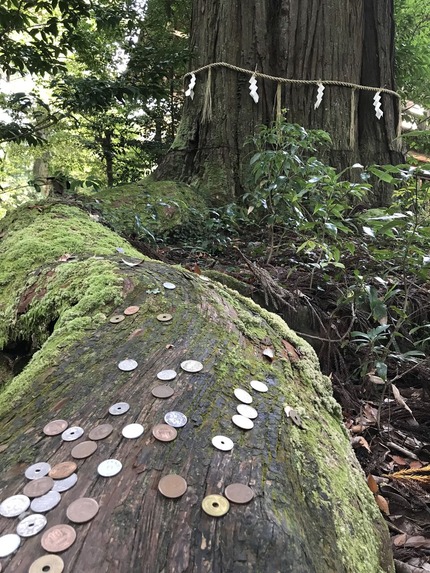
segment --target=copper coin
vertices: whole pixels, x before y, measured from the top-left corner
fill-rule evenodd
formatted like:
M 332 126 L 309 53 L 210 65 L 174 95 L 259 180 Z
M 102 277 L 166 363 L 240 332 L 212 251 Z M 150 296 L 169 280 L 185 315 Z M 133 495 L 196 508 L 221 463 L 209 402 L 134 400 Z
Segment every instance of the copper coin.
M 76 459 L 83 459 L 88 457 L 92 455 L 97 449 L 97 443 L 93 441 L 84 441 L 73 448 L 71 452 L 72 457 Z
M 159 424 L 154 427 L 152 431 L 153 435 L 156 439 L 160 441 L 167 442 L 174 440 L 177 436 L 177 430 L 171 426 L 164 424 Z
M 114 323 L 114 324 L 122 322 L 125 318 L 125 316 L 123 315 L 114 315 L 109 319 L 110 323 Z
M 230 501 L 234 503 L 240 504 L 244 504 L 249 502 L 253 499 L 254 495 L 254 491 L 248 486 L 243 484 L 238 483 L 234 483 L 226 487 L 225 492 L 225 497 Z
M 163 322 L 167 322 L 172 320 L 172 316 L 173 315 L 165 313 L 167 314 L 161 314 L 157 315 L 157 320 Z
M 60 524 L 52 527 L 44 533 L 41 539 L 41 545 L 47 552 L 58 553 L 64 551 L 70 547 L 76 541 L 76 532 L 74 528 L 65 524 Z
M 49 477 L 56 479 L 65 479 L 71 475 L 75 472 L 77 468 L 77 463 L 70 461 L 65 461 L 67 462 L 62 462 L 56 465 L 51 469 L 49 473 Z
M 205 497 L 202 502 L 202 509 L 209 515 L 216 517 L 220 517 L 224 515 L 229 511 L 230 505 L 228 500 L 224 497 L 220 495 L 213 494 Z
M 158 398 L 162 398 L 165 399 L 170 397 L 173 395 L 174 391 L 170 386 L 166 385 L 161 385 L 152 389 L 152 395 Z
M 48 554 L 41 557 L 34 561 L 29 568 L 28 573 L 43 573 L 47 572 L 52 573 L 62 573 L 64 569 L 64 562 L 59 556 L 55 555 Z
M 138 306 L 129 306 L 123 311 L 124 315 L 128 315 L 127 316 L 136 314 L 140 309 L 140 307 Z
M 51 490 L 54 484 L 54 480 L 50 477 L 46 476 L 39 479 L 33 480 L 31 481 L 24 487 L 23 494 L 31 498 L 43 496 Z
M 97 426 L 91 430 L 88 437 L 92 440 L 100 440 L 104 439 L 110 435 L 112 433 L 113 429 L 112 425 L 108 424 L 104 424 Z
M 90 498 L 79 498 L 70 504 L 67 509 L 67 516 L 69 520 L 75 523 L 84 523 L 89 521 L 95 517 L 99 510 L 99 506 L 98 502 L 94 499 Z
M 66 430 L 68 426 L 68 422 L 64 420 L 54 420 L 45 425 L 44 429 L 43 427 L 43 432 L 48 436 L 53 436 L 61 434 L 64 430 Z
M 158 487 L 160 493 L 169 498 L 177 498 L 183 495 L 187 489 L 187 484 L 186 480 L 182 477 L 178 475 L 174 474 L 170 474 L 161 478 L 159 482 Z

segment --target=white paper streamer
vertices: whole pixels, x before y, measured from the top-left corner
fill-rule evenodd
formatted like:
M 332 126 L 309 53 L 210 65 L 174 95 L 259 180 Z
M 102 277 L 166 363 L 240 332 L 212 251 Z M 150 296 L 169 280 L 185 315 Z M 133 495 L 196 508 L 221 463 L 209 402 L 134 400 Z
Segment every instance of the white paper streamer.
M 314 106 L 314 110 L 316 110 L 320 105 L 322 101 L 324 93 L 325 87 L 322 83 L 318 83 L 317 97 Z
M 194 89 L 196 82 L 196 77 L 194 73 L 191 74 L 190 82 L 188 88 L 185 92 L 185 96 L 188 97 L 190 97 L 192 100 L 194 97 Z
M 373 99 L 373 105 L 375 110 L 375 114 L 379 121 L 383 115 L 383 112 L 381 108 L 381 93 L 379 90 L 375 95 Z
M 250 95 L 256 104 L 259 100 L 257 81 L 257 80 L 254 74 L 250 79 L 249 82 L 250 86 L 249 91 L 250 89 Z

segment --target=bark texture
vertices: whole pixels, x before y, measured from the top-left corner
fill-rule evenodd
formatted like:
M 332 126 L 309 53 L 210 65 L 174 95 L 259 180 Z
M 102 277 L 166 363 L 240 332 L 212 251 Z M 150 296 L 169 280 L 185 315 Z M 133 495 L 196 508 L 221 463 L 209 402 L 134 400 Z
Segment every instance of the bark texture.
M 95 497 L 101 508 L 92 522 L 75 526 L 77 541 L 61 555 L 68 573 L 203 573 L 278 573 L 393 573 L 387 530 L 352 451 L 331 392 L 329 380 L 321 375 L 313 350 L 277 317 L 231 290 L 181 269 L 147 260 L 133 269 L 123 264 L 113 245 L 121 245 L 129 256 L 136 253 L 117 237 L 74 208 L 47 204 L 34 209 L 23 207 L 2 223 L 1 261 L 26 247 L 26 228 L 35 248 L 24 257 L 25 265 L 9 276 L 12 287 L 0 296 L 0 307 L 6 335 L 3 345 L 28 341 L 37 332 L 41 346 L 26 368 L 3 387 L 0 396 L 0 499 L 23 492 L 25 467 L 42 460 L 53 464 L 71 459 L 70 452 L 78 442 L 63 442 L 60 437 L 45 437 L 41 430 L 49 420 L 62 418 L 85 429 L 81 442 L 96 425 L 110 422 L 115 429 L 90 458 L 78 461 L 78 484 L 63 494 L 60 504 L 47 514 L 48 526 L 67 522 L 66 507 L 78 497 Z M 236 481 L 250 485 L 257 496 L 247 505 L 234 504 L 223 518 L 210 517 L 201 510 L 201 502 L 207 494 L 223 494 L 225 486 Z M 250 390 L 250 379 L 264 380 L 270 388 L 266 394 L 253 393 L 253 404 L 259 412 L 254 429 L 246 432 L 232 425 L 231 418 L 237 407 L 232 391 L 238 386 Z M 24 540 L 15 555 L 1 560 L 4 573 L 26 572 L 33 560 L 44 554 L 39 535 Z M 151 429 L 170 410 L 183 411 L 189 420 L 174 442 L 160 443 L 152 437 Z M 156 488 L 161 477 L 170 473 L 181 474 L 188 482 L 188 491 L 178 500 L 165 499 Z M 152 397 L 158 371 L 172 368 L 178 372 L 172 397 L 165 401 Z M 123 469 L 116 477 L 104 478 L 97 476 L 97 464 L 110 457 L 122 461 Z M 217 434 L 229 435 L 236 444 L 230 453 L 214 450 L 210 439 Z M 134 441 L 121 437 L 121 428 L 132 422 L 142 423 L 146 432 Z M 130 305 L 140 305 L 140 312 L 115 325 L 108 318 Z M 201 360 L 205 368 L 198 374 L 183 373 L 178 365 L 185 359 Z M 292 425 L 283 412 L 286 403 L 301 413 L 304 429 Z M 124 416 L 109 416 L 108 407 L 119 401 L 127 401 L 131 407 Z M 19 519 L 0 517 L 0 534 L 13 533 Z M 122 373 L 116 364 L 127 357 L 138 361 L 137 370 Z M 261 352 L 268 346 L 275 350 L 273 363 L 264 359 Z M 172 321 L 164 324 L 155 318 L 160 313 L 171 313 Z M 75 260 L 58 260 L 64 250 L 77 256 Z M 39 246 L 44 237 L 52 242 L 50 252 Z M 175 291 L 162 288 L 166 280 L 176 284 Z M 76 230 L 86 241 L 77 243 Z

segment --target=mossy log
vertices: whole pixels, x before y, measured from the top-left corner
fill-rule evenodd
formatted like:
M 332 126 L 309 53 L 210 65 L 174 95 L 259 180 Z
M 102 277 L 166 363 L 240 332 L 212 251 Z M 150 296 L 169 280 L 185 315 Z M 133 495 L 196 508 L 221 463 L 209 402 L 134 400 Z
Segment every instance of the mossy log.
M 0 246 L 2 345 L 31 343 L 39 348 L 21 373 L 13 373 L 0 392 L 0 500 L 22 492 L 27 481 L 23 473 L 30 464 L 45 461 L 52 465 L 71 459 L 71 449 L 86 438 L 92 427 L 110 422 L 115 429 L 91 457 L 77 461 L 77 485 L 63 494 L 59 506 L 47 513 L 48 526 L 69 522 L 65 514 L 69 503 L 81 497 L 95 498 L 101 507 L 94 520 L 76 526 L 76 542 L 61 554 L 67 573 L 218 573 L 222 572 L 367 573 L 393 572 L 393 566 L 386 527 L 352 451 L 327 379 L 321 374 L 313 350 L 280 319 L 234 291 L 185 270 L 149 260 L 131 268 L 122 261 L 123 256 L 140 256 L 121 239 L 75 208 L 59 205 L 42 205 L 37 208 L 23 207 L 2 221 Z M 232 504 L 224 517 L 210 517 L 201 508 L 202 501 L 208 494 L 223 494 L 226 485 L 239 482 L 249 485 L 255 492 L 254 500 L 244 505 Z M 27 572 L 33 560 L 44 554 L 40 534 L 23 540 L 15 554 L 0 560 L 4 573 Z M 232 424 L 231 418 L 236 412 L 235 387 L 251 391 L 258 414 L 253 430 L 243 431 Z M 189 419 L 173 442 L 161 443 L 152 437 L 152 429 L 171 409 L 183 412 Z M 86 430 L 79 442 L 64 442 L 60 436 L 48 437 L 41 431 L 47 422 L 61 418 Z M 177 501 L 164 498 L 157 488 L 161 476 L 172 473 L 185 477 L 189 489 Z M 158 384 L 156 374 L 163 369 L 176 369 L 173 396 L 165 401 L 153 397 L 150 390 Z M 97 464 L 111 457 L 123 462 L 122 471 L 113 478 L 98 477 Z M 144 425 L 144 435 L 134 440 L 122 438 L 121 429 L 132 421 Z M 215 449 L 210 439 L 219 434 L 230 437 L 235 445 L 229 453 Z M 108 319 L 131 305 L 139 305 L 139 312 L 114 325 Z M 183 372 L 178 365 L 187 358 L 203 363 L 203 371 L 193 374 Z M 131 408 L 124 416 L 111 416 L 107 409 L 119 400 L 128 402 Z M 19 518 L 0 517 L 0 535 L 14 532 Z M 294 425 L 284 412 L 285 404 L 295 408 L 302 418 L 302 428 Z M 270 390 L 262 395 L 250 389 L 251 379 L 265 380 Z M 127 358 L 136 360 L 139 366 L 129 373 L 118 370 L 118 362 Z M 161 313 L 172 314 L 171 322 L 159 322 L 156 317 Z M 274 350 L 273 362 L 262 356 L 268 346 Z M 177 285 L 173 291 L 163 288 L 165 280 Z M 118 254 L 115 247 L 123 247 L 125 254 Z

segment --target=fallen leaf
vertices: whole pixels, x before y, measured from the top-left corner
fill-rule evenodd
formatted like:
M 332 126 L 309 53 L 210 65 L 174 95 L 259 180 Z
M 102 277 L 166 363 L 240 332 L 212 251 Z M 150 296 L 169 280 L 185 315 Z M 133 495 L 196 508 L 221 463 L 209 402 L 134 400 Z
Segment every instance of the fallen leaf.
M 414 460 L 409 463 L 410 469 L 420 469 L 422 468 L 424 464 L 418 460 Z
M 400 393 L 400 392 L 397 387 L 393 384 L 391 384 L 391 386 L 393 393 L 395 399 L 398 404 L 406 409 L 411 415 L 413 417 L 412 411 L 403 398 Z
M 384 497 L 380 495 L 376 495 L 375 498 L 375 500 L 380 510 L 387 515 L 389 515 L 389 505 L 387 501 Z
M 362 425 L 352 425 L 350 429 L 352 433 L 354 433 L 358 434 L 362 432 L 366 428 Z
M 370 473 L 367 477 L 367 483 L 372 493 L 376 494 L 379 490 L 378 486 L 374 478 Z
M 75 258 L 69 253 L 65 253 L 65 254 L 59 257 L 58 261 L 63 262 L 65 262 L 71 259 L 71 258 Z
M 367 377 L 370 382 L 377 385 L 384 385 L 385 383 L 385 381 L 380 377 L 372 374 L 368 374 Z
M 393 537 L 392 540 L 394 546 L 399 547 L 404 545 L 408 537 L 409 536 L 405 533 L 403 533 Z
M 399 466 L 407 466 L 408 464 L 408 463 L 405 459 L 400 456 L 394 455 L 391 456 L 391 457 L 394 462 Z
M 420 535 L 418 536 L 413 536 L 408 538 L 405 543 L 405 547 L 430 547 L 430 539 Z
M 366 439 L 362 436 L 356 436 L 351 439 L 351 443 L 354 448 L 361 447 L 363 447 L 370 452 L 371 452 L 370 446 L 369 445 Z
M 190 270 L 195 273 L 199 275 L 201 275 L 201 270 L 198 264 L 196 262 L 191 268 Z

